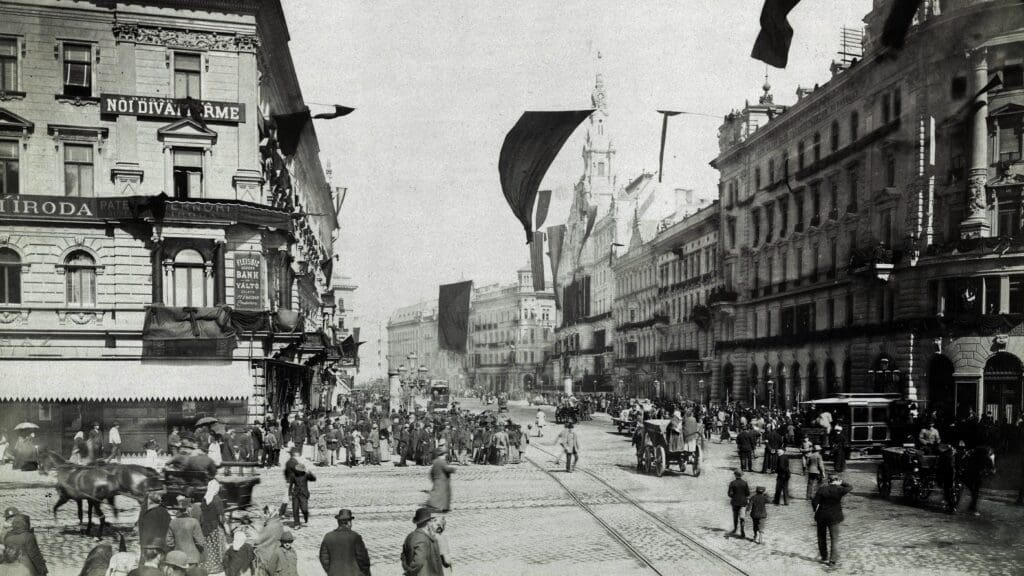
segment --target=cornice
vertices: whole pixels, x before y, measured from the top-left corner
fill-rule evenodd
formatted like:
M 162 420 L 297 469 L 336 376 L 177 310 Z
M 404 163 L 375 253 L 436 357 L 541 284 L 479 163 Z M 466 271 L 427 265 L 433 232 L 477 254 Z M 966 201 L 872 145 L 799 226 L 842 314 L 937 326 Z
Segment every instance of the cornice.
M 254 34 L 231 33 L 173 28 L 118 22 L 113 25 L 112 30 L 116 41 L 150 45 L 167 46 L 165 47 L 216 51 L 256 53 L 260 43 L 259 38 Z

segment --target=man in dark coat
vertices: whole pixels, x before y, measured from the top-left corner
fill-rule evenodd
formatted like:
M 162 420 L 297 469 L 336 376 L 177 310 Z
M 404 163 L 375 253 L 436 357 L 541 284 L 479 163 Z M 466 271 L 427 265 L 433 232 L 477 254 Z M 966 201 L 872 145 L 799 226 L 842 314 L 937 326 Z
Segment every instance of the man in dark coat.
M 407 536 L 404 542 L 401 557 L 403 572 L 406 576 L 443 576 L 444 570 L 438 543 L 436 539 L 435 518 L 432 511 L 428 508 L 421 508 L 416 511 L 413 521 L 418 527 Z
M 400 426 L 398 431 L 397 438 L 398 445 L 397 446 L 398 453 L 400 457 L 400 462 L 396 465 L 403 467 L 408 466 L 407 460 L 409 456 L 409 448 L 411 440 L 408 424 Z
M 301 464 L 297 464 L 292 475 L 289 487 L 289 493 L 291 500 L 293 519 L 295 528 L 300 528 L 300 512 L 305 523 L 308 524 L 309 518 L 309 514 L 308 503 L 310 494 L 308 484 L 311 481 L 316 481 L 316 478 L 311 471 L 307 471 L 305 465 Z
M 139 532 L 139 540 L 143 548 L 158 543 L 161 553 L 167 552 L 164 548 L 164 542 L 167 536 L 171 521 L 170 512 L 162 505 L 160 492 L 150 492 L 148 498 L 148 504 L 146 509 L 141 512 L 138 520 Z M 140 557 L 140 565 L 145 562 L 145 557 Z
M 741 537 L 745 539 L 745 524 L 743 516 L 743 511 L 748 504 L 748 500 L 750 496 L 750 488 L 746 481 L 742 478 L 743 474 L 741 470 L 734 470 L 735 479 L 729 484 L 727 495 L 730 499 L 733 513 L 733 528 L 732 533 L 734 536 L 739 527 Z
M 773 425 L 765 435 L 765 450 L 761 473 L 774 473 L 776 464 L 777 451 L 784 446 L 784 438 Z
M 300 448 L 300 453 L 306 441 L 307 435 L 307 427 L 300 416 L 296 416 L 295 420 L 289 428 L 289 438 L 296 448 Z
M 371 576 L 370 561 L 367 549 L 361 536 L 351 529 L 353 516 L 350 510 L 341 509 L 335 517 L 338 523 L 338 528 L 324 536 L 320 549 L 319 556 L 321 565 L 328 576 Z
M 789 492 L 789 483 L 791 474 L 789 457 L 783 448 L 779 448 L 776 453 L 776 478 L 775 491 L 773 503 L 778 506 L 781 498 L 782 503 L 788 506 Z
M 844 472 L 846 460 L 847 440 L 841 425 L 836 425 L 830 439 L 832 447 L 834 468 L 835 472 L 839 473 Z
M 34 576 L 45 576 L 49 573 L 46 564 L 38 545 L 34 532 L 30 527 L 29 517 L 16 511 L 5 519 L 9 526 L 4 535 L 2 545 L 8 550 L 19 550 L 21 559 L 27 559 L 32 566 Z
M 828 480 L 828 484 L 818 489 L 812 501 L 815 512 L 815 518 L 819 551 L 822 561 L 831 566 L 837 565 L 839 560 L 839 525 L 844 519 L 842 507 L 842 498 L 852 490 L 852 486 L 837 476 L 831 476 Z M 831 541 L 831 557 L 829 553 L 829 548 L 826 533 Z
M 736 437 L 736 442 L 740 463 L 740 469 L 743 471 L 752 471 L 753 455 L 756 443 L 756 439 L 748 428 L 743 428 Z

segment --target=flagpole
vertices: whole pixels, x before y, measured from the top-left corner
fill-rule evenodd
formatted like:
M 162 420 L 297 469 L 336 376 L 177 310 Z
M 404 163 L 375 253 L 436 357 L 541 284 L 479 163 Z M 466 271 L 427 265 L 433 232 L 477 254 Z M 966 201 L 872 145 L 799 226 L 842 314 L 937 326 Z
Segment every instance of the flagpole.
M 662 112 L 663 120 L 661 136 L 661 142 L 659 156 L 659 164 L 658 179 L 659 183 L 662 182 L 663 161 L 664 157 L 665 147 L 667 132 L 668 113 Z

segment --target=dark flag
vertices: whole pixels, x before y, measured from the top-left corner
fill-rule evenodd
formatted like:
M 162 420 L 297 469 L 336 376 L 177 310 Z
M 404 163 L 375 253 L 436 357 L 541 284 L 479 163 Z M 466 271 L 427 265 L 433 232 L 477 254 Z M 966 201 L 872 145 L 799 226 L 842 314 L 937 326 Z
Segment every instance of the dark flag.
M 921 0 L 893 0 L 891 9 L 885 23 L 881 37 L 881 44 L 888 48 L 897 50 L 903 47 L 906 35 L 921 4 Z
M 545 234 L 542 232 L 534 232 L 534 237 L 531 246 L 531 265 L 534 291 L 540 292 L 545 290 L 544 261 L 544 246 Z
M 332 112 L 316 114 L 311 118 L 318 119 L 332 119 L 348 115 L 356 109 L 339 105 L 333 105 L 334 111 Z
M 552 283 L 556 308 L 561 309 L 561 298 L 560 289 L 558 285 L 558 274 L 563 245 L 563 241 L 566 229 L 566 225 L 558 225 L 547 228 L 547 237 L 549 249 L 549 254 L 552 277 Z
M 597 206 L 589 206 L 587 209 L 587 221 L 585 230 L 581 242 L 581 247 L 583 246 L 589 237 L 593 229 L 596 220 L 597 212 Z
M 441 349 L 462 353 L 466 352 L 470 300 L 472 289 L 472 280 L 440 286 L 438 304 L 438 342 Z
M 537 201 L 537 206 L 535 218 L 535 230 L 540 230 L 546 219 L 548 213 L 552 191 L 548 190 L 542 190 L 538 192 Z
M 514 214 L 523 226 L 529 243 L 532 238 L 533 225 L 532 216 L 538 189 L 546 172 L 565 142 L 580 123 L 591 114 L 593 110 L 543 112 L 531 111 L 525 112 L 506 136 L 499 155 L 499 175 L 504 196 Z
M 301 111 L 292 113 L 272 116 L 277 128 L 277 138 L 281 152 L 286 156 L 295 155 L 302 132 L 309 121 L 311 117 L 308 107 L 304 107 Z
M 664 153 L 666 144 L 667 130 L 667 124 L 669 116 L 674 116 L 679 114 L 682 112 L 674 111 L 665 111 L 659 110 L 658 113 L 663 115 L 663 120 L 660 144 L 658 180 L 660 183 L 662 180 L 663 165 Z
M 788 21 L 788 15 L 800 0 L 765 0 L 760 17 L 761 30 L 755 42 L 752 52 L 751 57 L 778 68 L 785 68 L 788 61 L 788 55 L 793 35 L 793 30 Z

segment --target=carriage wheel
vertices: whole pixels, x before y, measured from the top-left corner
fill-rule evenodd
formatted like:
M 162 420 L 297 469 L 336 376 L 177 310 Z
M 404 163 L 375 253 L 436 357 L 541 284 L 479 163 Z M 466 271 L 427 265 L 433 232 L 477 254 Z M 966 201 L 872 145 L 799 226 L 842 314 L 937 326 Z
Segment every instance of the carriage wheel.
M 644 446 L 642 450 L 641 457 L 642 461 L 641 466 L 641 472 L 645 474 L 649 473 L 650 469 L 650 464 L 651 456 L 649 448 L 650 447 Z
M 887 470 L 884 466 L 880 466 L 876 474 L 876 483 L 880 494 L 882 498 L 889 498 L 891 493 L 892 479 Z
M 654 467 L 654 473 L 659 477 L 663 476 L 666 466 L 666 455 L 664 447 L 660 446 L 657 446 L 654 451 L 654 457 L 653 461 Z

